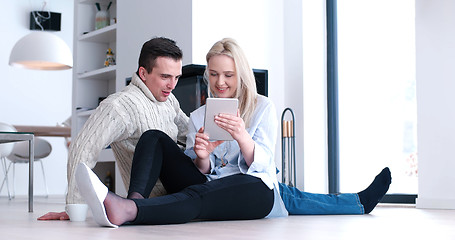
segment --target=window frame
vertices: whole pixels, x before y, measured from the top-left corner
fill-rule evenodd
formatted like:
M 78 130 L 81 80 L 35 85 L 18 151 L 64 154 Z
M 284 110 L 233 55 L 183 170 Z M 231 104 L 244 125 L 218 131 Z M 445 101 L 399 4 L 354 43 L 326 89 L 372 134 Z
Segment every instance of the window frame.
M 339 124 L 338 79 L 338 55 L 337 22 L 337 0 L 326 0 L 327 42 L 327 107 L 328 155 L 328 187 L 329 193 L 334 194 L 340 193 L 340 181 L 339 136 Z M 386 194 L 380 203 L 389 203 L 412 204 L 416 203 L 417 194 Z

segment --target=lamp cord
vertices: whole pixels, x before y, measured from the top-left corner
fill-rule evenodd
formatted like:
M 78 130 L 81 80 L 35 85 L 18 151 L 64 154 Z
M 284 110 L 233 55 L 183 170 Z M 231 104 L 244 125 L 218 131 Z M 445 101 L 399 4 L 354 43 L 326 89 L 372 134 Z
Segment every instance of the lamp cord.
M 47 10 L 48 16 L 46 17 L 42 15 L 37 11 L 32 11 L 33 17 L 36 24 L 40 27 L 42 31 L 44 31 L 44 27 L 40 23 L 50 19 L 51 18 L 51 14 L 49 10 Z M 44 11 L 44 9 L 47 3 L 48 2 L 44 1 L 43 4 L 42 10 L 40 11 Z

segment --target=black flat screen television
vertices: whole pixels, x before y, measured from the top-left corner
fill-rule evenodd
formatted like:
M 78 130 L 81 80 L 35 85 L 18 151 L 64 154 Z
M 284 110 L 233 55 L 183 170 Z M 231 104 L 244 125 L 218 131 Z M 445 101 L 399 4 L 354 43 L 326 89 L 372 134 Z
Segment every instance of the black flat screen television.
M 182 70 L 182 74 L 176 87 L 173 91 L 173 93 L 179 101 L 181 109 L 189 116 L 190 113 L 199 107 L 205 104 L 205 101 L 208 96 L 208 91 L 207 86 L 203 80 L 203 76 L 206 66 L 204 65 L 191 64 L 183 66 Z M 257 92 L 262 95 L 268 96 L 268 71 L 263 69 L 252 69 L 256 80 Z

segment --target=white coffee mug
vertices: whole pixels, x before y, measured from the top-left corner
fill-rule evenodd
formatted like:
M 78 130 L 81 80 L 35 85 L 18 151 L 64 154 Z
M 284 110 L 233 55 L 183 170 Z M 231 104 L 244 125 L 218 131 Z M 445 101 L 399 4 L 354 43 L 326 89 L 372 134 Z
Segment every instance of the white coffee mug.
M 68 215 L 70 219 L 70 221 L 85 221 L 88 209 L 88 205 L 86 204 L 67 204 L 65 208 L 66 212 Z

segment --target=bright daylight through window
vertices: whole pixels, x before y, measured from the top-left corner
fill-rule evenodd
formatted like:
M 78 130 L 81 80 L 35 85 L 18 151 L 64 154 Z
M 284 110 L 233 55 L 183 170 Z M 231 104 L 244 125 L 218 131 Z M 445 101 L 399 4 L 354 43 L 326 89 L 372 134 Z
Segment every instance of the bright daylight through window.
M 418 172 L 417 157 L 415 74 L 415 4 L 413 0 L 396 1 L 392 0 L 376 1 L 366 0 L 344 0 L 338 2 L 338 51 L 339 113 L 340 173 L 340 192 L 354 192 L 365 188 L 365 183 L 371 182 L 374 176 L 385 166 L 390 167 L 392 174 L 392 183 L 388 193 L 417 194 L 417 176 Z

